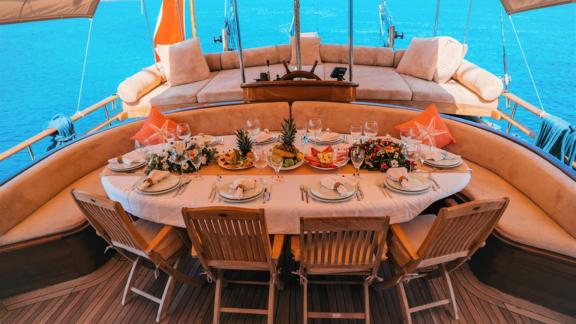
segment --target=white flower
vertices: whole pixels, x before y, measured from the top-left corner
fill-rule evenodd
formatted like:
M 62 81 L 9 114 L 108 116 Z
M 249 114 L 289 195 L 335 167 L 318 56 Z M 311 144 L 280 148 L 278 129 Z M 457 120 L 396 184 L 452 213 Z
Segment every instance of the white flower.
M 207 163 L 207 157 L 204 155 L 202 155 L 201 160 L 201 164 L 204 165 Z
M 399 155 L 398 152 L 394 153 L 394 157 L 396 160 L 399 156 Z
M 180 165 L 182 170 L 187 170 L 189 166 L 187 161 L 182 161 Z
M 398 161 L 396 160 L 392 160 L 391 162 L 391 166 L 394 167 L 398 167 L 399 165 Z

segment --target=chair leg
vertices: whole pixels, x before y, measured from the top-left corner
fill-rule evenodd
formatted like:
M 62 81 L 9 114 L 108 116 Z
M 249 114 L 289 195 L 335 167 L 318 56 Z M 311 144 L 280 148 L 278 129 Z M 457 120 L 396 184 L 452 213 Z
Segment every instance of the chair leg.
M 442 264 L 441 269 L 441 271 L 447 285 L 448 291 L 449 292 L 450 304 L 449 310 L 451 314 L 455 320 L 458 320 L 459 318 L 458 310 L 456 302 L 455 295 L 449 273 L 447 272 L 444 264 Z
M 222 272 L 218 271 L 216 280 L 215 295 L 214 297 L 213 324 L 219 324 L 220 314 L 221 291 L 222 287 Z
M 370 324 L 371 321 L 370 316 L 370 306 L 369 287 L 369 283 L 370 282 L 366 281 L 364 283 L 364 292 L 365 312 L 365 322 L 366 324 Z
M 125 305 L 129 300 L 132 295 L 131 288 L 132 285 L 136 277 L 135 273 L 137 268 L 139 264 L 140 258 L 136 257 L 137 258 L 133 261 L 131 269 L 128 276 L 127 281 L 125 285 L 123 296 L 121 302 L 122 305 Z
M 304 319 L 303 323 L 306 324 L 308 323 L 308 301 L 307 303 L 308 297 L 308 282 L 305 280 L 303 283 L 303 315 Z
M 273 324 L 274 319 L 275 303 L 276 280 L 276 276 L 271 274 L 271 278 L 269 284 L 268 305 L 268 310 L 267 323 L 269 324 Z
M 159 308 L 157 313 L 156 322 L 160 322 L 164 317 L 167 311 L 171 299 L 172 293 L 176 283 L 174 277 L 169 276 L 164 289 L 160 302 Z M 180 257 L 178 257 L 173 265 L 173 266 L 177 271 L 180 261 Z
M 403 281 L 400 281 L 396 286 L 398 294 L 400 298 L 400 301 L 402 310 L 402 316 L 405 324 L 410 324 L 412 323 L 411 318 L 410 308 L 409 304 L 405 290 Z

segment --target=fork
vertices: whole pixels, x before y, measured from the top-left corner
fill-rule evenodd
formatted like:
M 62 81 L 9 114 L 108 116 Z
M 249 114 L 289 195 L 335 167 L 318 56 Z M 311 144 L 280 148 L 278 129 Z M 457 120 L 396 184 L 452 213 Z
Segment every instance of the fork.
M 304 197 L 305 193 L 304 192 L 304 185 L 300 185 L 301 200 L 303 201 L 305 200 Z
M 175 197 L 181 195 L 184 193 L 187 187 L 191 181 L 191 179 L 187 179 L 182 182 L 182 183 L 176 191 L 174 195 L 172 196 Z

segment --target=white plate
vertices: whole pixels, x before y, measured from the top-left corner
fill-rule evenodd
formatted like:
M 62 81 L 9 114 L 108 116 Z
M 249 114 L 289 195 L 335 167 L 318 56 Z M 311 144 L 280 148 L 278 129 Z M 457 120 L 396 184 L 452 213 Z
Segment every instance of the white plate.
M 254 144 L 257 145 L 264 145 L 273 143 L 279 140 L 279 135 L 275 134 L 276 135 L 272 135 L 269 139 L 262 141 L 258 141 L 254 140 Z
M 429 188 L 422 191 L 410 192 L 412 191 L 406 191 L 395 189 L 394 187 L 390 186 L 388 182 L 386 182 L 386 188 L 392 191 L 400 194 L 413 195 L 417 195 L 421 194 L 426 193 L 431 190 Z
M 320 183 L 316 183 L 310 187 L 310 193 L 314 196 L 321 199 L 325 200 L 336 201 L 344 200 L 350 198 L 354 196 L 356 192 L 356 188 L 349 184 L 345 184 L 349 192 L 345 195 L 342 195 L 335 190 L 333 190 L 323 187 Z
M 143 167 L 148 162 L 144 161 L 128 164 L 122 163 L 108 163 L 108 165 L 109 169 L 115 172 L 121 172 L 130 171 Z
M 219 195 L 219 198 L 223 201 L 229 203 L 245 203 L 253 201 L 261 197 L 262 193 L 261 193 L 258 195 L 248 199 L 238 200 L 234 199 L 230 199 L 226 198 L 221 195 Z
M 218 189 L 218 195 L 225 199 L 230 200 L 237 202 L 247 201 L 255 198 L 259 196 L 263 191 L 264 187 L 259 181 L 255 181 L 255 186 L 253 189 L 245 191 L 243 199 L 239 199 L 235 197 L 236 191 L 230 188 L 231 182 L 225 183 L 221 185 Z
M 409 173 L 408 177 L 409 177 L 414 181 L 419 181 L 421 184 L 417 186 L 410 189 L 405 188 L 401 186 L 399 182 L 393 181 L 392 179 L 388 178 L 386 180 L 386 184 L 388 188 L 394 189 L 397 191 L 403 192 L 416 193 L 420 193 L 426 191 L 430 188 L 432 184 L 431 181 L 425 178 L 419 177 Z
M 331 145 L 339 143 L 342 141 L 343 141 L 343 136 L 339 136 L 337 139 L 330 141 L 323 141 L 312 138 L 309 139 L 311 143 L 319 145 Z
M 199 144 L 204 144 L 209 145 L 213 144 L 216 138 L 214 136 L 210 135 L 196 135 L 198 136 L 193 136 L 192 139 L 195 142 Z
M 222 168 L 228 170 L 243 170 L 248 169 L 254 167 L 253 162 L 252 164 L 241 167 L 232 166 L 230 165 L 226 165 L 224 160 L 219 156 L 218 158 L 217 156 L 217 164 Z
M 177 188 L 180 183 L 180 177 L 172 174 L 167 177 L 167 178 L 156 184 L 146 188 L 142 189 L 136 188 L 137 191 L 143 194 L 152 195 L 157 195 L 166 193 L 171 191 Z M 142 182 L 144 178 L 141 180 Z
M 448 159 L 439 161 L 425 160 L 424 161 L 425 164 L 436 167 L 443 168 L 451 168 L 456 167 L 462 164 L 463 160 L 460 158 L 456 158 L 454 159 Z
M 306 163 L 311 167 L 318 170 L 328 171 L 332 170 L 336 170 L 345 166 L 348 164 L 348 160 L 344 161 L 340 161 L 339 163 L 335 163 L 336 166 L 334 167 L 329 168 L 317 166 L 309 163 Z

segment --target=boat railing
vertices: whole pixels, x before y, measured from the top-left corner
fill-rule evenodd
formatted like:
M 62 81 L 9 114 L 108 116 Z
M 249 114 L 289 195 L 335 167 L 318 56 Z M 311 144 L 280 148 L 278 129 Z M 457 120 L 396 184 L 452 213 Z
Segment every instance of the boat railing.
M 500 109 L 496 110 L 492 115 L 492 118 L 496 120 L 503 120 L 507 122 L 505 133 L 510 134 L 512 127 L 515 127 L 530 138 L 535 138 L 536 134 L 533 130 L 525 126 L 515 119 L 519 107 L 523 108 L 529 112 L 543 119 L 548 114 L 540 109 L 514 94 L 509 92 L 504 92 L 501 96 L 505 99 L 504 104 L 509 113 Z
M 85 109 L 77 112 L 69 118 L 74 122 L 75 122 L 97 111 L 103 110 L 105 115 L 105 120 L 88 131 L 87 134 L 95 132 L 111 125 L 115 121 L 122 121 L 126 116 L 125 112 L 118 110 L 118 95 L 112 95 Z M 53 128 L 47 128 L 41 132 L 25 140 L 0 154 L 0 162 L 12 156 L 25 149 L 28 151 L 29 156 L 32 161 L 35 160 L 35 155 L 32 146 L 44 139 L 57 133 L 57 129 Z

